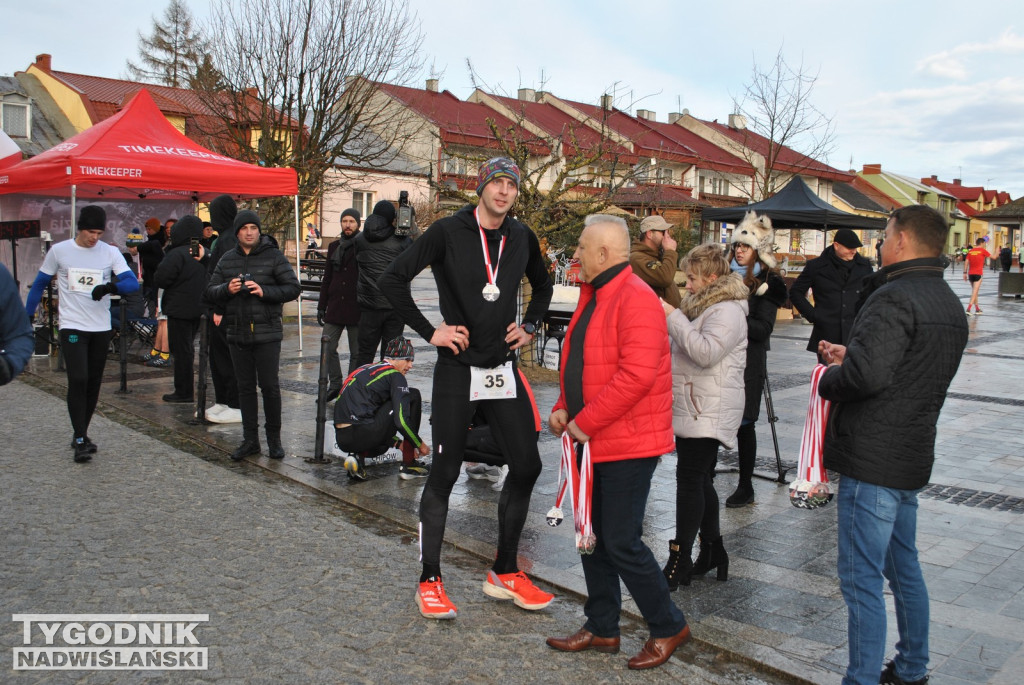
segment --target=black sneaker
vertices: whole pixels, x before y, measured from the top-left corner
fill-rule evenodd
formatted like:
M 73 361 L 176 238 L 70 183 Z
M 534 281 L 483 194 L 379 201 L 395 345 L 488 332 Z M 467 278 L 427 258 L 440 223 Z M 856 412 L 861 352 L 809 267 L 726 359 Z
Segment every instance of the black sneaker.
M 403 464 L 400 468 L 399 477 L 404 480 L 429 477 L 430 468 L 419 459 L 408 464 Z
M 84 463 L 90 461 L 92 457 L 92 452 L 90 452 L 89 445 L 84 441 L 86 440 L 80 438 L 75 440 L 73 444 L 74 453 L 73 458 L 76 463 Z
M 89 453 L 94 454 L 97 452 L 98 448 L 96 444 L 87 436 L 83 438 L 83 441 L 87 447 Z M 76 449 L 76 440 L 73 439 L 70 445 L 72 449 Z
M 182 396 L 175 393 L 170 393 L 162 396 L 162 400 L 167 403 L 190 404 L 194 402 L 194 398 Z
M 231 459 L 238 462 L 248 456 L 253 456 L 261 454 L 261 448 L 258 440 L 252 439 L 245 439 L 234 451 L 231 455 Z
M 888 661 L 880 676 L 879 683 L 887 685 L 925 685 L 929 680 L 929 676 L 925 676 L 921 679 L 910 681 L 905 680 L 896 675 L 894 671 L 894 661 Z

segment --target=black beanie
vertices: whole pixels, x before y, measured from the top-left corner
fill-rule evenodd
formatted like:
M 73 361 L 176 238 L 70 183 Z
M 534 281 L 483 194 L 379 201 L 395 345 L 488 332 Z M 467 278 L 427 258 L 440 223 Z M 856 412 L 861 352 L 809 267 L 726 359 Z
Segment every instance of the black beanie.
M 80 213 L 77 226 L 78 230 L 97 230 L 104 231 L 106 227 L 106 214 L 104 209 L 97 205 L 88 205 L 83 207 Z
M 245 224 L 254 224 L 262 230 L 260 219 L 257 213 L 251 210 L 241 210 L 236 215 L 233 222 L 233 228 L 235 235 Z
M 374 205 L 373 214 L 383 217 L 389 225 L 393 223 L 396 217 L 396 211 L 392 202 L 383 199 Z
M 353 208 L 350 208 L 343 211 L 341 215 L 342 219 L 347 216 L 353 217 L 357 223 L 358 228 L 361 224 L 361 215 L 359 211 Z

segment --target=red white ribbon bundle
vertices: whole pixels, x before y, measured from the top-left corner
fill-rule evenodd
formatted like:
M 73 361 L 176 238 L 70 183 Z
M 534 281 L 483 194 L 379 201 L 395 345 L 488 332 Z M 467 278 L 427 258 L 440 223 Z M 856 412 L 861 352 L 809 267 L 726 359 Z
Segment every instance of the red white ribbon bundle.
M 794 507 L 811 509 L 821 507 L 831 501 L 833 495 L 823 463 L 823 454 L 824 438 L 830 407 L 830 402 L 821 398 L 818 393 L 818 387 L 821 377 L 828 367 L 819 363 L 812 372 L 809 403 L 800 448 L 797 478 L 790 486 L 790 500 Z
M 583 443 L 581 465 L 577 469 L 575 443 L 567 431 L 562 434 L 562 455 L 558 475 L 555 506 L 547 513 L 548 525 L 556 526 L 560 524 L 563 517 L 560 507 L 567 490 L 570 497 L 576 534 L 576 549 L 581 554 L 591 554 L 596 544 L 596 537 L 593 532 L 592 519 L 592 496 L 593 466 L 588 443 Z M 566 478 L 563 482 L 563 472 Z

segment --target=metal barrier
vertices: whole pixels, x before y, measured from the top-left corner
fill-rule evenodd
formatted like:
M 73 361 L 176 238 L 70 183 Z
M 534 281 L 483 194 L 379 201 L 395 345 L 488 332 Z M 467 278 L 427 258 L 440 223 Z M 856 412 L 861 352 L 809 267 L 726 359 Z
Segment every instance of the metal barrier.
M 328 359 L 330 352 L 329 348 L 330 338 L 325 333 L 321 338 L 316 419 L 314 457 L 305 459 L 306 462 L 314 464 L 328 464 L 332 461 L 323 457 L 323 447 L 325 432 L 325 424 L 327 416 L 327 394 L 329 379 Z

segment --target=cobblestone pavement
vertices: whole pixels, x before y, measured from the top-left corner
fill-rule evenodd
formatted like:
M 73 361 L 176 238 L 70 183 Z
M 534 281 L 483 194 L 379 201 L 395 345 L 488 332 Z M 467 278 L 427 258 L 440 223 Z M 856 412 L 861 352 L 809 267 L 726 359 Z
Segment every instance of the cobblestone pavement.
M 931 597 L 933 683 L 1017 683 L 1024 664 L 1024 465 L 1020 434 L 1024 371 L 1019 345 L 1024 331 L 1024 301 L 996 296 L 996 275 L 988 271 L 980 292 L 984 315 L 970 318 L 970 343 L 940 418 L 936 466 L 919 508 L 919 546 Z M 798 510 L 789 505 L 786 487 L 768 479 L 777 477 L 772 434 L 763 408 L 758 427 L 759 461 L 756 505 L 722 512 L 722 527 L 731 560 L 729 581 L 699 580 L 674 594 L 701 643 L 811 682 L 837 682 L 846 662 L 846 614 L 835 576 L 835 509 Z M 281 463 L 255 457 L 248 462 L 414 530 L 421 482 L 398 480 L 396 464 L 372 467 L 369 482 L 351 483 L 339 463 L 316 465 L 305 463 L 314 450 L 319 328 L 306 325 L 302 352 L 294 335 L 286 339 L 282 364 L 287 458 Z M 579 595 L 584 591 L 582 572 L 572 546 L 571 524 L 553 530 L 544 523 L 544 513 L 553 503 L 559 444 L 545 432 L 540 441 L 545 468 L 535 493 L 521 551 L 521 568 L 555 587 Z M 778 321 L 768 360 L 783 468 L 794 467 L 806 407 L 814 355 L 804 349 L 810 328 L 799 321 Z M 210 446 L 221 454 L 239 442 L 238 426 L 190 426 L 191 408 L 162 406 L 158 398 L 170 385 L 170 374 L 130 365 L 130 396 L 116 396 L 116 365 L 110 364 L 103 405 L 161 424 L 168 434 Z M 446 540 L 479 560 L 494 558 L 496 495 L 487 482 L 462 479 L 454 490 Z M 675 455 L 665 455 L 655 477 L 644 533 L 659 559 L 664 559 L 674 526 Z M 433 355 L 430 346 L 413 334 L 418 356 L 409 380 L 429 398 Z M 400 585 L 411 589 L 418 571 L 415 546 L 409 538 L 390 564 L 401 577 Z M 723 500 L 734 488 L 735 455 L 723 451 L 716 485 Z M 45 359 L 32 361 L 33 383 L 59 386 L 64 378 Z M 414 294 L 425 310 L 437 305 L 432 282 L 427 275 L 414 283 Z M 557 397 L 557 385 L 543 380 L 533 384 L 543 416 Z M 453 601 L 463 604 L 475 594 L 471 581 L 452 584 Z M 965 303 L 970 292 L 960 273 L 947 271 L 947 280 Z M 570 608 L 569 628 L 580 622 L 579 600 L 568 595 L 559 602 Z M 895 621 L 890 602 L 889 644 L 895 642 Z M 67 416 L 57 414 L 52 424 L 67 427 Z M 333 442 L 328 429 L 327 454 Z

